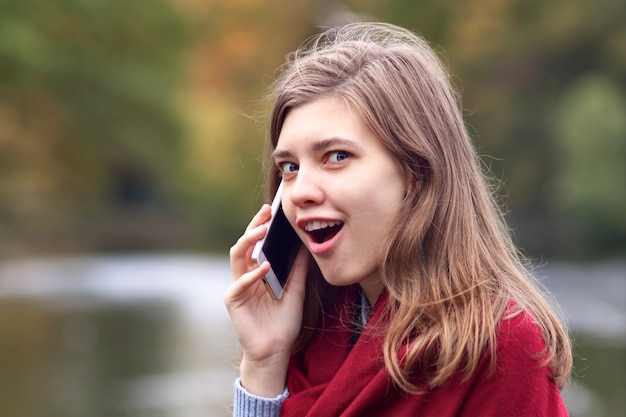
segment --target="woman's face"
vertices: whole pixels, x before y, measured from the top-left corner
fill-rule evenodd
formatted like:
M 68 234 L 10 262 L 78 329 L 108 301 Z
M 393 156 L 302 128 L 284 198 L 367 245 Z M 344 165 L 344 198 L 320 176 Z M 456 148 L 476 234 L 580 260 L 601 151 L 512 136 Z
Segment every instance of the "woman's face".
M 371 303 L 375 302 L 383 287 L 379 277 L 379 269 L 382 253 L 382 242 L 398 212 L 405 193 L 405 182 L 399 164 L 359 116 L 337 97 L 327 96 L 291 110 L 284 122 L 273 157 L 283 176 L 283 208 L 287 217 L 316 261 L 326 280 L 331 284 L 341 286 L 356 283 L 360 284 Z

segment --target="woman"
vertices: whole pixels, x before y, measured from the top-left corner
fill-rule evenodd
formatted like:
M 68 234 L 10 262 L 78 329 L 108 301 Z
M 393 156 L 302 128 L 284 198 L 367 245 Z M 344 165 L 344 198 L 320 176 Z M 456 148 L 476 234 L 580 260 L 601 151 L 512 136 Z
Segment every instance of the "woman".
M 262 206 L 230 253 L 234 281 L 224 298 L 243 352 L 235 394 L 235 415 L 297 416 L 534 415 L 567 415 L 559 390 L 569 378 L 572 360 L 568 335 L 520 259 L 494 200 L 463 122 L 457 100 L 445 70 L 424 40 L 404 29 L 381 23 L 357 23 L 326 31 L 291 56 L 274 86 L 267 177 L 270 197 L 283 179 L 283 211 L 303 242 L 282 300 L 274 301 L 263 288 L 262 278 L 271 266 L 251 264 L 250 254 L 255 243 L 265 235 L 270 206 Z

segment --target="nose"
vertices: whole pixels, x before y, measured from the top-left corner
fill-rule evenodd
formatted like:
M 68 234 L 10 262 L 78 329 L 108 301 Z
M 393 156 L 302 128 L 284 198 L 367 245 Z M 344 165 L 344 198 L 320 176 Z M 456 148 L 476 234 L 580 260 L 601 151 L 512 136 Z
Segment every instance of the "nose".
M 300 207 L 305 207 L 320 204 L 324 201 L 324 194 L 319 176 L 313 171 L 305 169 L 301 166 L 296 177 L 292 182 L 288 191 L 290 202 L 294 205 Z

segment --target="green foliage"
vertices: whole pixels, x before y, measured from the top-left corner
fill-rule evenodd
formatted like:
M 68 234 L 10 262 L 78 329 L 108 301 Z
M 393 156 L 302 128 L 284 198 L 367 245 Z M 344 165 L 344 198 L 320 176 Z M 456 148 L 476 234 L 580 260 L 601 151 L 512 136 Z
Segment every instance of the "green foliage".
M 626 132 L 624 128 L 625 67 L 626 57 L 625 9 L 619 0 L 550 1 L 516 1 L 480 0 L 472 2 L 428 1 L 412 2 L 398 0 L 390 2 L 372 2 L 378 15 L 422 33 L 436 47 L 441 46 L 445 53 L 443 59 L 450 67 L 454 81 L 462 92 L 467 121 L 486 164 L 494 175 L 503 181 L 509 220 L 519 242 L 533 257 L 564 257 L 569 258 L 623 256 L 626 249 L 624 168 Z
M 477 0 L 472 2 L 421 0 L 346 0 L 344 4 L 309 0 L 266 2 L 136 0 L 127 3 L 119 0 L 6 0 L 0 3 L 0 254 L 60 251 L 188 249 L 224 250 L 236 239 L 262 201 L 260 159 L 265 125 L 253 119 L 262 106 L 259 101 L 284 57 L 321 26 L 360 16 L 398 24 L 421 33 L 441 54 L 463 96 L 466 120 L 489 170 L 502 181 L 509 221 L 521 246 L 534 257 L 594 257 L 624 255 L 626 237 L 624 222 L 624 119 L 626 30 L 623 4 L 620 0 L 542 1 Z
M 172 105 L 182 81 L 182 53 L 190 38 L 188 22 L 166 1 L 138 0 L 134 2 L 66 0 L 52 2 L 31 0 L 27 1 L 5 1 L 0 3 L 0 122 L 6 127 L 0 134 L 0 219 L 6 244 L 9 238 L 31 240 L 50 240 L 41 224 L 32 227 L 31 219 L 45 217 L 51 234 L 77 234 L 76 224 L 98 222 L 97 214 L 106 213 L 111 205 L 151 201 L 173 190 L 181 157 L 182 124 Z M 22 177 L 29 177 L 29 186 L 20 183 Z M 66 236 L 55 236 L 62 242 Z
M 571 218 L 577 220 L 578 241 L 588 246 L 583 248 L 585 252 L 590 252 L 595 248 L 607 253 L 624 248 L 624 236 L 626 236 L 626 203 L 624 196 L 626 185 L 624 166 L 626 151 L 626 100 L 619 86 L 606 77 L 591 75 L 581 79 L 567 91 L 556 108 L 555 125 L 555 138 L 558 142 L 560 159 L 556 162 L 561 165 L 557 194 L 559 198 L 562 211 Z

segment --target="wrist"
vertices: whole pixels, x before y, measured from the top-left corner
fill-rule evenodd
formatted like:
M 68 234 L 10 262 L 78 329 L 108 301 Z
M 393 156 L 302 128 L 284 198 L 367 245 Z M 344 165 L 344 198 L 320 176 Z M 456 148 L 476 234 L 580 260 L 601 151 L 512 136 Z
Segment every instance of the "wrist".
M 289 358 L 289 355 L 278 355 L 260 361 L 254 360 L 249 360 L 244 357 L 240 366 L 240 379 L 242 387 L 249 393 L 260 397 L 271 398 L 278 396 L 284 392 L 286 384 L 286 377 Z

